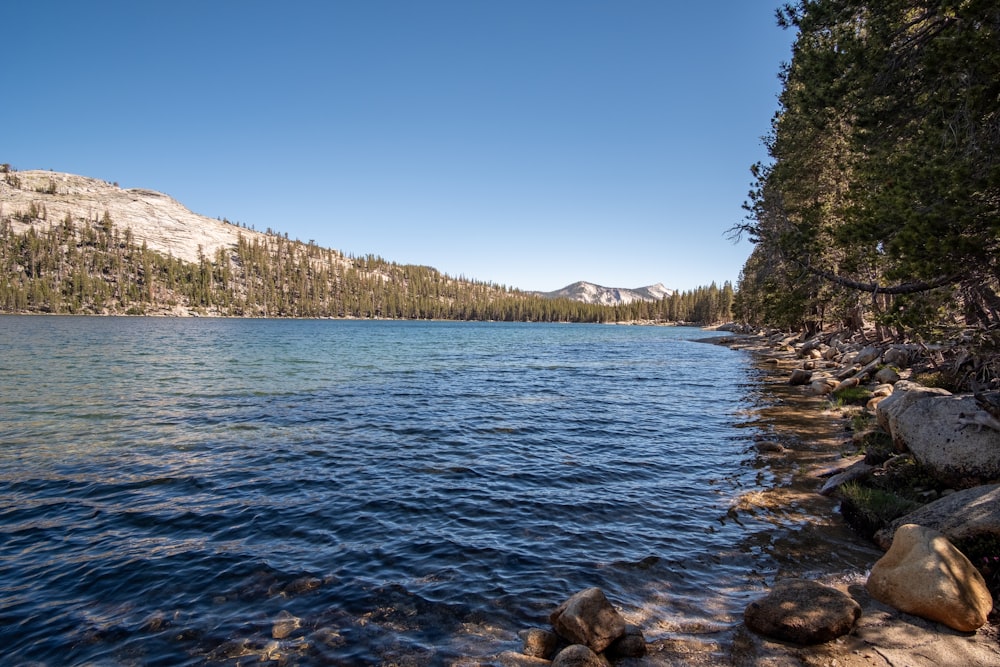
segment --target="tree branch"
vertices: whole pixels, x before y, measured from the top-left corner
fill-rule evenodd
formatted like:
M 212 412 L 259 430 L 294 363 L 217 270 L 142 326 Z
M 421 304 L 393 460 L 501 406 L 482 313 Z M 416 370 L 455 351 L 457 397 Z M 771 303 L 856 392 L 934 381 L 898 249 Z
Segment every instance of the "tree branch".
M 879 293 L 893 295 L 910 294 L 929 291 L 958 281 L 960 276 L 954 275 L 940 277 L 928 282 L 920 281 L 891 286 L 882 286 L 877 283 L 865 283 L 840 276 L 832 272 L 817 268 L 800 261 L 795 262 L 808 271 L 841 286 L 867 293 Z

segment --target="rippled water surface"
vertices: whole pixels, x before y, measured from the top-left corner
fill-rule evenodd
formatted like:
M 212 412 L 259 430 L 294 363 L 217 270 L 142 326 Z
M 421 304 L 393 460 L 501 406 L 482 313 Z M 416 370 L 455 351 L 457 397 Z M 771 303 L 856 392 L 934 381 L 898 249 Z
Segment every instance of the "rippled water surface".
M 551 608 L 580 588 L 600 585 L 630 620 L 642 623 L 648 637 L 727 622 L 743 609 L 748 573 L 761 564 L 747 523 L 730 520 L 733 498 L 765 473 L 752 465 L 743 413 L 753 371 L 746 353 L 690 341 L 710 335 L 697 329 L 585 325 L 108 318 L 0 317 L 0 641 L 6 661 L 52 664 L 436 664 L 518 648 L 517 630 L 544 623 Z

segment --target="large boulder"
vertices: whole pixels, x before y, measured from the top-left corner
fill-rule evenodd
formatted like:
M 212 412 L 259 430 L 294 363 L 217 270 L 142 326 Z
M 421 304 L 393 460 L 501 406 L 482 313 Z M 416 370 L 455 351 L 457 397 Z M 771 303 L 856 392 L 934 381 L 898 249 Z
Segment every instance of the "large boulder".
M 558 634 L 572 644 L 583 644 L 596 653 L 600 653 L 626 632 L 626 624 L 624 620 L 607 599 L 602 590 L 595 587 L 578 592 L 561 604 L 550 616 L 550 621 Z
M 911 403 L 909 408 L 895 416 L 891 433 L 894 442 L 903 442 L 916 460 L 941 482 L 959 488 L 974 486 L 1000 480 L 1000 431 L 966 424 L 971 415 L 983 412 L 972 395 L 929 395 Z M 879 411 L 891 400 L 891 396 L 877 406 Z
M 994 484 L 974 487 L 956 492 L 931 502 L 891 523 L 876 533 L 874 537 L 877 544 L 884 550 L 889 550 L 895 533 L 900 526 L 907 524 L 917 524 L 937 531 L 945 535 L 952 543 L 960 546 L 979 539 L 992 539 L 1000 543 L 1000 484 Z
M 767 596 L 748 605 L 744 613 L 745 624 L 753 631 L 769 637 L 804 645 L 816 644 L 832 640 L 851 631 L 862 612 L 860 605 L 850 596 L 836 589 L 815 582 L 798 579 L 788 579 L 777 583 Z
M 893 441 L 898 451 L 905 451 L 905 443 L 897 439 L 894 434 L 899 418 L 916 404 L 934 396 L 951 396 L 950 392 L 939 388 L 929 388 L 910 381 L 902 381 L 895 383 L 893 393 L 877 404 L 876 417 L 879 426 L 893 437 Z
M 865 587 L 874 598 L 901 611 L 942 623 L 958 631 L 971 632 L 984 625 L 992 608 L 992 598 L 982 576 L 962 553 L 951 544 L 944 535 L 934 530 L 914 524 L 905 524 L 897 530 L 889 551 L 873 567 Z

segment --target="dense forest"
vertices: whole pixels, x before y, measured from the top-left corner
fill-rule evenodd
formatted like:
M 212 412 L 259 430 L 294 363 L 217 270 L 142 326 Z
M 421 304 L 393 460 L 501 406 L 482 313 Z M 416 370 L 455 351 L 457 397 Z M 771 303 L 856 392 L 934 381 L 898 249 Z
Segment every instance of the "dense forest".
M 915 340 L 975 340 L 979 350 L 1000 350 L 1000 108 L 1000 5 L 994 0 L 804 0 L 787 4 L 778 12 L 779 25 L 798 31 L 791 58 L 782 71 L 783 92 L 766 144 L 771 160 L 753 166 L 754 183 L 745 220 L 731 231 L 755 244 L 738 281 L 734 310 L 738 321 L 812 332 L 838 327 L 874 330 L 879 337 Z
M 222 249 L 193 263 L 156 252 L 136 242 L 128 228 L 121 229 L 106 213 L 96 221 L 66 217 L 59 222 L 49 221 L 43 204 L 0 218 L 0 312 L 19 313 L 116 314 L 137 315 L 183 313 L 225 316 L 483 320 L 557 322 L 693 322 L 711 324 L 730 320 L 734 296 L 731 284 L 715 285 L 675 294 L 660 301 L 613 306 L 594 305 L 566 299 L 551 299 L 492 284 L 451 277 L 427 266 L 399 265 L 376 256 L 354 257 L 275 234 L 241 236 L 235 247 Z M 6 166 L 7 177 L 17 176 Z M 22 223 L 15 232 L 13 220 Z

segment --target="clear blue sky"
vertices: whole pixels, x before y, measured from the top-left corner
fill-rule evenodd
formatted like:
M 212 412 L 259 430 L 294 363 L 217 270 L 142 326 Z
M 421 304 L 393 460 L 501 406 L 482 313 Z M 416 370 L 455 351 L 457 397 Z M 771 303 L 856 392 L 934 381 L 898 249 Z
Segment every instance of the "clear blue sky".
M 53 169 L 166 192 L 197 213 L 276 230 L 356 255 L 375 254 L 392 261 L 430 265 L 444 272 L 525 289 L 553 290 L 580 279 L 620 288 L 657 283 L 682 290 L 736 278 L 752 246 L 728 242 L 724 232 L 742 219 L 752 163 L 766 156 L 761 140 L 777 107 L 779 64 L 789 59 L 793 34 L 775 26 L 773 0 L 719 0 L 709 3 L 674 0 L 345 0 L 266 2 L 251 0 L 89 1 L 35 0 L 5 4 L 0 114 L 0 160 L 20 169 Z

